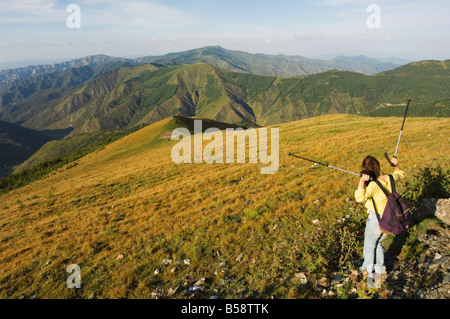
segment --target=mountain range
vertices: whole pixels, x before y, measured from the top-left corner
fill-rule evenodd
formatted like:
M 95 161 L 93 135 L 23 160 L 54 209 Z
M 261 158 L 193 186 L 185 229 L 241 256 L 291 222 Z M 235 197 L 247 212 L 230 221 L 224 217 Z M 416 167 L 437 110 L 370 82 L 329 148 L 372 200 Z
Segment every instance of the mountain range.
M 391 70 L 401 65 L 389 62 L 385 62 L 363 56 L 350 57 L 341 55 L 334 58 L 325 60 L 319 59 L 312 59 L 301 56 L 271 55 L 263 54 L 252 54 L 242 51 L 228 50 L 218 46 L 210 46 L 201 48 L 177 53 L 172 53 L 161 56 L 149 56 L 136 59 L 136 63 L 156 63 L 166 65 L 179 65 L 184 64 L 207 63 L 214 66 L 231 71 L 247 73 L 259 75 L 291 77 L 314 74 L 323 72 L 335 69 L 345 71 L 350 71 L 368 74 L 375 74 L 384 71 Z
M 367 75 L 356 72 L 332 70 L 324 71 L 317 65 L 297 63 L 298 69 L 291 65 L 294 57 L 257 55 L 215 47 L 205 48 L 157 57 L 148 57 L 133 60 L 98 56 L 42 68 L 35 72 L 19 69 L 15 80 L 4 81 L 0 86 L 0 120 L 28 129 L 42 131 L 47 136 L 54 134 L 50 139 L 115 130 L 128 129 L 157 122 L 174 115 L 205 118 L 237 125 L 273 125 L 325 114 L 342 113 L 382 116 L 397 114 L 408 97 L 414 100 L 409 115 L 424 116 L 449 116 L 450 96 L 450 61 L 425 61 L 415 62 L 373 75 Z M 287 77 L 275 74 L 283 71 L 296 72 L 301 70 L 316 74 Z M 3 129 L 4 145 L 10 144 L 12 134 Z M 360 57 L 360 64 L 371 65 L 371 60 Z M 346 58 L 335 58 L 333 64 L 345 63 Z M 271 73 L 273 75 L 259 75 L 253 73 Z
M 272 76 L 264 76 L 228 71 L 205 63 L 164 66 L 148 63 L 143 65 L 123 67 L 101 73 L 98 68 L 89 66 L 51 73 L 16 81 L 0 89 L 0 119 L 36 130 L 58 130 L 72 128 L 71 136 L 78 133 L 86 133 L 109 129 L 120 129 L 137 123 L 150 124 L 175 114 L 208 118 L 229 123 L 251 122 L 260 125 L 271 125 L 329 113 L 362 114 L 384 106 L 399 105 L 411 97 L 416 105 L 444 100 L 450 98 L 450 89 L 448 85 L 450 60 L 442 62 L 426 61 L 409 64 L 396 69 L 369 76 L 358 73 L 334 70 L 307 76 L 289 78 Z
M 192 50 L 158 56 L 149 56 L 132 59 L 113 57 L 101 54 L 95 55 L 60 63 L 40 65 L 33 65 L 12 69 L 0 70 L 0 86 L 13 81 L 56 71 L 65 70 L 87 66 L 115 65 L 115 67 L 127 66 L 149 63 L 155 63 L 165 65 L 173 65 L 205 63 L 231 71 L 250 73 L 260 75 L 269 75 L 291 77 L 318 73 L 334 69 L 346 71 L 353 71 L 368 74 L 372 74 L 393 69 L 402 64 L 360 56 L 350 57 L 341 55 L 331 59 L 311 59 L 301 56 L 272 55 L 260 54 L 252 54 L 242 51 L 228 50 L 219 46 L 209 46 Z

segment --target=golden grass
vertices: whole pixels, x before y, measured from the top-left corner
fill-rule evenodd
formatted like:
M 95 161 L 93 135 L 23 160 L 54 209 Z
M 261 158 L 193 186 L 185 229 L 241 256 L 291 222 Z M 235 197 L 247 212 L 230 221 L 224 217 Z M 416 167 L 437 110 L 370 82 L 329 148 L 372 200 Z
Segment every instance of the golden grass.
M 368 154 L 375 155 L 388 173 L 391 169 L 383 158 L 384 151 L 393 156 L 402 118 L 372 118 L 347 115 L 329 115 L 275 126 L 280 129 L 280 163 L 278 174 L 260 175 L 261 164 L 173 164 L 170 155 L 175 141 L 157 139 L 169 123 L 165 120 L 151 125 L 78 160 L 78 165 L 68 169 L 64 167 L 44 178 L 0 197 L 0 297 L 17 298 L 21 297 L 54 298 L 90 297 L 107 298 L 150 298 L 152 292 L 178 286 L 203 276 L 218 288 L 221 277 L 237 289 L 240 273 L 248 277 L 248 284 L 260 292 L 265 289 L 264 282 L 287 271 L 283 255 L 295 249 L 293 240 L 303 232 L 316 231 L 312 219 L 329 220 L 346 214 L 358 181 L 357 177 L 287 156 L 291 152 L 358 173 L 361 160 Z M 399 164 L 409 174 L 433 162 L 449 163 L 448 153 L 450 120 L 446 118 L 408 118 L 399 151 Z M 71 263 L 81 266 L 82 289 L 69 289 L 66 285 L 66 269 Z M 162 258 L 171 258 L 175 262 L 187 258 L 191 260 L 191 265 L 161 265 Z M 235 259 L 241 252 L 244 258 L 239 262 Z M 226 267 L 218 264 L 226 260 Z

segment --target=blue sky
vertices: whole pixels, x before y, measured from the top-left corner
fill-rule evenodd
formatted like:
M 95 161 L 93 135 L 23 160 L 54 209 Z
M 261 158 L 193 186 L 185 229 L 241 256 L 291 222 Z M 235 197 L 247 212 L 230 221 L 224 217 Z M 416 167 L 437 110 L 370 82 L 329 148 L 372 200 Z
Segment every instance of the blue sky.
M 363 55 L 379 58 L 395 57 L 410 60 L 435 59 L 441 60 L 450 58 L 450 0 L 417 1 L 413 0 L 327 0 L 307 1 L 280 0 L 276 1 L 234 0 L 221 1 L 211 0 L 133 0 L 129 1 L 107 0 L 0 0 L 0 68 L 24 65 L 37 62 L 54 62 L 96 54 L 129 57 L 156 55 L 187 50 L 209 45 L 220 45 L 226 48 L 256 53 L 298 55 L 314 58 L 329 58 L 340 54 L 349 55 Z M 81 10 L 80 18 L 81 28 L 67 28 L 66 20 L 71 13 L 66 12 L 68 4 L 78 4 Z M 366 12 L 367 7 L 373 3 L 380 7 L 380 28 L 369 28 L 366 21 L 373 12 Z

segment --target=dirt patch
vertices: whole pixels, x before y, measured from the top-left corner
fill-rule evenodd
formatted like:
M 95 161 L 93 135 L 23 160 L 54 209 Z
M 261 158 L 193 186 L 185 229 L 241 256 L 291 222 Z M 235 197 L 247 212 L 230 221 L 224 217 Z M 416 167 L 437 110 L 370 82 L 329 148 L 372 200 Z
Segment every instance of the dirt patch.
M 159 137 L 159 139 L 169 139 L 171 138 L 172 130 L 170 130 L 163 132 Z

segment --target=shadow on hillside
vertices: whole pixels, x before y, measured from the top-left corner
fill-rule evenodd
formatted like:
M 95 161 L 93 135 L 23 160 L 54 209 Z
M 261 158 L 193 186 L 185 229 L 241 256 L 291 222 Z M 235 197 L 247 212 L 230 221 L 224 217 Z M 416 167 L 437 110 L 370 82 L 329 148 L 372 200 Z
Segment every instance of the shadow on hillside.
M 449 173 L 439 169 L 431 169 L 426 167 L 421 171 L 422 182 L 418 196 L 418 201 L 410 202 L 413 215 L 413 221 L 412 225 L 418 225 L 425 220 L 435 218 L 436 204 L 439 198 L 449 198 L 450 194 L 448 190 L 448 185 L 446 185 L 446 175 Z M 395 279 L 387 280 L 389 290 L 403 286 L 406 282 L 407 277 L 401 264 L 399 264 L 399 257 L 405 244 L 411 245 L 408 252 L 408 256 L 410 255 L 414 258 L 415 244 L 418 239 L 410 238 L 411 230 L 395 236 L 385 253 L 385 264 L 388 274 L 395 270 L 400 270 L 400 275 Z
M 410 235 L 409 231 L 399 235 L 395 235 L 393 241 L 385 252 L 385 263 L 386 271 L 389 273 L 395 268 L 399 259 L 399 256 L 408 240 Z M 434 217 L 429 215 L 427 216 L 419 213 L 418 210 L 415 210 L 413 216 L 413 225 L 419 224 L 426 219 L 430 219 Z

